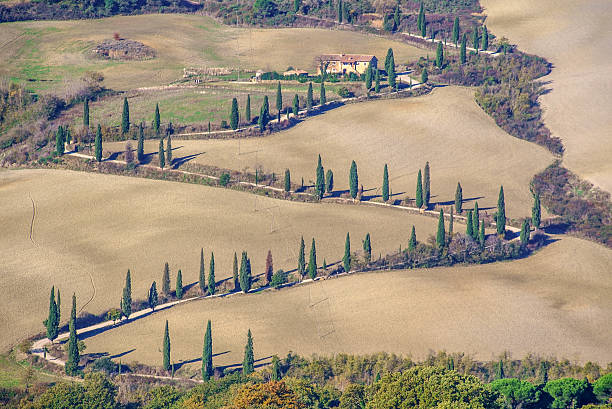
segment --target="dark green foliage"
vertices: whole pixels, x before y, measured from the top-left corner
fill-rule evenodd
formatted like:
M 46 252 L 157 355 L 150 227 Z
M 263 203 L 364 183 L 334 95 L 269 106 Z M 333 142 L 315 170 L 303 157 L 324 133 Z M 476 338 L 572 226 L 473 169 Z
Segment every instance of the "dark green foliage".
M 445 247 L 446 240 L 445 233 L 445 229 L 444 214 L 442 209 L 440 209 L 439 216 L 437 232 L 436 237 L 436 244 L 439 250 Z
M 248 94 L 247 97 L 246 105 L 245 110 L 245 118 L 246 122 L 250 124 L 251 122 L 251 105 L 250 94 Z
M 334 178 L 333 173 L 331 169 L 328 169 L 326 175 L 326 189 L 327 193 L 332 193 L 334 185 Z
M 419 13 L 417 19 L 417 26 L 418 30 L 422 32 L 425 24 L 425 20 L 424 5 L 422 1 L 420 4 Z
M 452 35 L 452 42 L 456 45 L 458 45 L 459 40 L 460 36 L 460 30 L 459 17 L 455 17 L 453 26 Z
M 145 155 L 144 154 L 144 131 L 142 123 L 139 126 L 139 132 L 137 148 L 137 159 L 139 163 L 143 163 Z
M 534 386 L 532 383 L 514 378 L 513 378 L 495 380 L 489 385 L 491 390 L 500 394 L 504 400 L 507 407 L 511 409 L 522 408 L 536 408 L 545 407 L 544 395 L 540 387 Z
M 202 359 L 202 368 L 201 370 L 203 379 L 206 380 L 210 379 L 214 373 L 213 360 L 212 337 L 211 322 L 212 321 L 208 320 L 204 339 Z
M 170 277 L 169 264 L 166 262 L 164 266 L 162 281 L 162 291 L 165 295 L 169 295 L 171 290 L 170 287 Z
M 506 216 L 505 209 L 505 203 L 503 187 L 501 185 L 500 189 L 497 206 L 496 222 L 497 226 L 497 234 L 501 235 L 505 234 Z
M 483 247 L 484 247 L 486 235 L 485 234 L 485 225 L 484 220 L 480 222 L 479 238 L 479 242 L 482 248 Z
M 522 245 L 526 245 L 529 242 L 530 238 L 530 224 L 529 219 L 524 219 L 522 225 L 520 235 L 520 240 Z
M 392 48 L 389 48 L 386 55 L 385 59 L 384 68 L 385 66 L 385 71 L 388 73 L 390 69 L 390 65 L 393 58 L 394 61 L 394 56 Z
M 230 180 L 230 174 L 226 172 L 224 172 L 219 178 L 219 184 L 224 187 L 225 187 L 229 184 Z
M 503 360 L 500 360 L 496 367 L 496 379 L 504 379 L 505 377 L 505 373 L 504 369 Z
M 245 346 L 245 350 L 242 371 L 245 376 L 249 375 L 254 372 L 254 358 L 253 343 L 252 334 L 249 328 L 247 335 L 247 342 Z
M 200 290 L 204 294 L 206 290 L 205 271 L 205 266 L 204 261 L 203 248 L 201 248 L 200 260 L 199 279 L 198 281 Z
M 267 96 L 264 96 L 264 102 L 263 102 L 261 107 L 259 116 L 258 123 L 260 130 L 265 130 L 269 120 L 269 107 L 268 100 Z
M 99 123 L 98 125 L 95 140 L 95 158 L 97 162 L 101 162 L 102 160 L 102 136 L 101 127 Z
M 121 310 L 123 315 L 127 318 L 131 315 L 132 309 L 132 301 L 131 278 L 131 274 L 129 268 L 126 274 L 125 285 L 123 289 L 121 304 Z
M 184 293 L 183 289 L 182 274 L 182 272 L 180 268 L 177 273 L 177 276 L 175 290 L 176 296 L 178 299 L 182 299 Z
M 277 85 L 276 98 L 276 108 L 278 112 L 282 111 L 283 104 L 282 97 L 282 93 L 280 80 Z
M 318 161 L 316 171 L 316 178 L 315 189 L 316 195 L 318 199 L 322 199 L 325 192 L 325 176 L 324 171 L 321 160 L 321 156 L 319 154 Z
M 266 279 L 266 284 L 270 284 L 273 274 L 273 258 L 271 250 L 268 250 L 268 252 L 266 258 L 266 263 L 264 275 Z
M 460 49 L 460 60 L 461 64 L 465 64 L 466 60 L 467 39 L 467 35 L 464 33 L 462 37 Z
M 595 395 L 602 403 L 608 401 L 612 396 L 612 372 L 611 372 L 599 378 L 593 385 L 593 392 Z
M 472 238 L 474 237 L 473 224 L 473 217 L 472 210 L 468 210 L 467 216 L 466 227 L 466 235 Z
M 449 239 L 452 239 L 454 230 L 454 209 L 451 205 L 450 209 L 449 224 L 448 235 Z
M 58 155 L 63 155 L 64 153 L 65 141 L 65 137 L 64 128 L 60 125 L 57 130 L 56 135 L 56 151 Z
M 343 259 L 343 267 L 345 272 L 349 272 L 351 267 L 351 261 L 352 263 L 351 257 L 350 240 L 350 236 L 348 232 L 346 237 L 345 244 L 345 249 Z
M 244 293 L 248 293 L 250 290 L 252 281 L 251 268 L 251 264 L 246 251 L 243 251 L 242 256 L 239 279 L 240 281 L 240 288 Z
M 385 164 L 383 174 L 382 195 L 383 201 L 386 202 L 389 200 L 389 181 L 388 168 L 387 164 Z
M 590 386 L 587 381 L 570 378 L 561 378 L 563 379 L 551 380 L 545 385 L 544 390 L 552 397 L 553 401 L 550 406 L 552 409 L 578 408 L 590 402 Z
M 372 87 L 373 77 L 373 71 L 371 65 L 372 64 L 368 64 L 365 77 L 365 83 L 366 91 L 370 91 L 371 87 Z
M 214 252 L 211 252 L 209 267 L 208 282 L 208 291 L 210 295 L 211 295 L 215 294 L 216 286 L 215 271 L 215 267 Z
M 482 43 L 481 48 L 486 51 L 487 49 L 488 51 L 488 31 L 486 25 L 484 25 L 483 28 L 482 39 Z
M 315 240 L 313 237 L 312 241 L 310 253 L 309 257 L 308 270 L 308 274 L 310 278 L 314 280 L 317 274 L 316 248 Z
M 297 271 L 300 276 L 303 276 L 305 272 L 306 267 L 305 262 L 305 245 L 304 240 L 302 235 L 300 242 L 298 257 L 298 264 Z
M 291 181 L 290 170 L 288 169 L 285 170 L 284 183 L 284 188 L 285 192 L 290 192 L 291 190 Z
M 422 174 L 420 169 L 419 169 L 417 177 L 416 198 L 416 207 L 421 208 L 423 205 L 423 193 L 422 178 Z
M 353 160 L 351 164 L 350 171 L 349 180 L 350 194 L 353 199 L 357 198 L 358 188 L 358 175 L 357 166 L 354 160 Z
M 125 134 L 129 132 L 130 124 L 129 105 L 127 99 L 127 97 L 124 97 L 123 106 L 122 116 L 121 127 L 122 133 Z
M 539 193 L 536 193 L 534 197 L 534 201 L 532 209 L 532 223 L 534 227 L 534 228 L 539 229 L 541 222 L 541 208 L 540 197 Z
M 301 0 L 294 0 L 293 5 L 293 11 L 294 13 L 298 13 L 301 5 Z
M 287 275 L 284 271 L 284 270 L 280 269 L 275 272 L 272 277 L 270 284 L 273 288 L 279 288 L 279 287 L 287 282 Z
M 342 0 L 338 0 L 337 11 L 337 18 L 339 23 L 342 23 L 343 21 L 343 7 Z
M 427 17 L 423 16 L 423 20 L 421 28 L 421 36 L 424 38 L 426 38 L 427 30 L 427 23 L 426 18 Z
M 170 356 L 171 344 L 170 340 L 168 324 L 168 320 L 166 320 L 165 325 L 163 343 L 163 367 L 166 371 L 170 370 L 171 366 L 170 361 Z
M 59 312 L 58 305 L 55 298 L 55 291 L 53 286 L 50 295 L 50 303 L 49 307 L 48 318 L 43 322 L 46 328 L 46 332 L 47 338 L 52 341 L 57 337 L 59 330 Z
M 392 51 L 391 52 L 389 59 L 387 71 L 388 83 L 390 87 L 392 89 L 396 87 L 396 77 L 395 64 L 394 57 L 392 49 L 388 49 Z
M 272 359 L 272 363 L 271 380 L 276 381 L 280 381 L 282 377 L 279 358 L 275 355 L 274 355 Z
M 148 299 L 148 306 L 153 310 L 158 304 L 158 297 L 157 286 L 155 281 L 154 280 L 149 290 Z
M 164 169 L 165 165 L 165 153 L 164 148 L 163 137 L 159 142 L 159 148 L 158 153 L 159 165 L 161 169 Z
M 473 213 L 472 215 L 474 238 L 476 239 L 477 237 L 480 225 L 479 210 L 478 203 L 476 200 L 474 207 Z
M 370 233 L 367 233 L 363 242 L 364 258 L 367 264 L 371 261 L 372 250 L 371 247 L 371 240 Z
M 307 93 L 307 100 L 306 105 L 307 113 L 310 113 L 311 109 L 312 111 L 313 101 L 313 93 L 312 82 L 309 82 Z
M 171 135 L 169 135 L 167 136 L 166 147 L 166 161 L 169 166 L 172 166 L 173 160 L 172 154 L 172 150 Z
M 431 190 L 430 173 L 430 169 L 429 162 L 426 162 L 423 175 L 423 204 L 425 208 L 428 208 L 430 204 Z
M 83 127 L 88 130 L 90 123 L 89 104 L 89 99 L 85 98 L 83 110 Z
M 230 125 L 233 130 L 235 130 L 238 128 L 239 120 L 238 103 L 236 98 L 233 98 L 232 101 L 230 117 Z
M 380 91 L 380 71 L 377 69 L 376 68 L 375 75 L 375 89 L 374 87 L 375 93 L 379 93 Z
M 80 358 L 78 344 L 79 341 L 77 336 L 76 327 L 76 296 L 73 292 L 71 316 L 69 324 L 68 356 L 65 367 L 65 370 L 67 374 L 72 376 L 77 374 Z
M 159 108 L 158 103 L 156 103 L 156 107 L 155 109 L 153 126 L 156 133 L 157 134 L 159 134 L 160 130 L 160 126 L 161 124 Z
M 240 290 L 239 270 L 236 251 L 235 253 L 234 251 L 233 266 L 233 279 L 234 289 L 236 292 L 239 288 Z
M 438 42 L 436 53 L 436 65 L 438 68 L 442 68 L 444 63 L 444 52 L 442 42 Z
M 417 243 L 415 227 L 414 225 L 412 226 L 411 235 L 409 240 L 408 249 L 409 251 L 413 251 L 416 247 Z
M 320 105 L 325 105 L 327 101 L 326 97 L 325 86 L 323 81 L 322 80 L 320 87 Z
M 394 25 L 394 30 L 398 30 L 400 28 L 401 20 L 402 16 L 399 3 L 396 6 L 393 17 Z
M 474 26 L 472 34 L 472 48 L 474 48 L 476 50 L 480 49 L 479 48 L 479 30 L 477 26 Z
M 298 94 L 296 94 L 294 95 L 292 111 L 295 117 L 297 117 L 299 113 L 299 99 Z
M 462 188 L 460 184 L 460 182 L 458 182 L 455 195 L 455 209 L 457 213 L 461 213 L 462 211 L 462 200 L 463 202 Z

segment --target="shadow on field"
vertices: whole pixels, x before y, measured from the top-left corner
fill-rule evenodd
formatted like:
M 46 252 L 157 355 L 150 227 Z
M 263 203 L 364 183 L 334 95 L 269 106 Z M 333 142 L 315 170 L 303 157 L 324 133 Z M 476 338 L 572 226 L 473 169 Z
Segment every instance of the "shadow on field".
M 242 363 L 236 363 L 238 364 L 233 364 L 222 366 L 218 366 L 219 370 L 224 371 L 229 370 L 229 372 L 235 372 L 239 370 L 242 370 Z M 263 362 L 261 361 L 266 361 L 272 358 L 272 356 L 268 356 L 263 358 L 257 359 L 254 360 L 255 363 L 254 368 L 258 368 L 269 365 L 269 362 Z
M 468 198 L 463 198 L 462 203 L 465 203 L 475 201 L 484 198 L 484 196 L 480 196 L 476 197 Z M 454 205 L 455 201 L 454 200 L 451 200 L 447 201 L 434 203 L 440 206 L 447 206 Z M 481 210 L 486 210 L 488 209 L 482 208 L 478 208 Z
M 201 356 L 198 357 L 189 360 L 179 361 L 178 363 L 174 363 L 174 366 L 175 370 L 179 370 L 184 365 L 203 361 Z M 216 357 L 222 355 L 227 354 L 231 352 L 229 349 L 228 351 L 226 351 L 214 354 L 211 356 Z
M 182 165 L 203 154 L 207 152 L 200 152 L 200 153 L 188 155 L 182 157 L 178 157 L 173 160 L 172 167 L 173 169 L 177 169 Z

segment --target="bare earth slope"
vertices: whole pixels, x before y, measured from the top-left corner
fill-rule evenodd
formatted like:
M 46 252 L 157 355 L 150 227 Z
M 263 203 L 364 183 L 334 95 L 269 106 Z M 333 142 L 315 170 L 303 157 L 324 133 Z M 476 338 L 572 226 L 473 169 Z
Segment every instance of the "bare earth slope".
M 544 120 L 554 135 L 562 138 L 566 148 L 565 165 L 582 176 L 608 191 L 612 192 L 612 123 L 609 116 L 612 111 L 612 31 L 610 24 L 612 17 L 612 3 L 607 0 L 575 1 L 571 0 L 543 0 L 534 2 L 526 0 L 481 0 L 487 15 L 487 25 L 498 37 L 505 36 L 522 49 L 550 59 L 554 66 L 553 73 L 544 79 L 551 82 L 552 92 L 541 97 L 545 113 Z
M 612 252 L 596 244 L 568 237 L 563 238 L 531 258 L 513 262 L 488 265 L 361 274 L 275 292 L 188 303 L 87 339 L 88 352 L 129 353 L 121 357 L 123 362 L 134 361 L 161 366 L 161 347 L 164 324 L 168 318 L 172 340 L 172 361 L 192 361 L 194 371 L 199 367 L 206 320 L 212 319 L 214 354 L 221 354 L 214 358 L 215 365 L 228 365 L 241 363 L 247 328 L 253 331 L 256 360 L 293 351 L 301 354 L 366 353 L 384 351 L 422 357 L 432 350 L 466 352 L 482 359 L 490 359 L 496 354 L 509 350 L 516 359 L 532 352 L 547 356 L 565 357 L 571 360 L 607 362 L 612 360 L 612 331 L 608 319 L 612 315 L 611 280 Z

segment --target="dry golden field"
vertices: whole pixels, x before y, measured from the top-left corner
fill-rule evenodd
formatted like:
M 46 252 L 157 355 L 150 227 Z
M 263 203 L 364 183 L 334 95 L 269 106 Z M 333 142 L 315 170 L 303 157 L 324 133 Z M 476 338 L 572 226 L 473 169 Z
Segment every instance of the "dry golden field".
M 198 154 L 194 162 L 241 170 L 247 168 L 254 172 L 256 166 L 280 174 L 288 167 L 291 171 L 293 181 L 299 183 L 302 176 L 306 184 L 314 180 L 318 153 L 322 156 L 324 167 L 333 169 L 337 189 L 348 189 L 348 176 L 351 160 L 355 160 L 358 166 L 360 181 L 369 194 L 381 194 L 382 177 L 384 164 L 388 162 L 391 190 L 400 197 L 415 197 L 417 171 L 429 161 L 431 165 L 432 202 L 453 202 L 457 181 L 461 182 L 465 199 L 478 198 L 480 209 L 496 206 L 500 184 L 504 185 L 507 212 L 512 217 L 530 216 L 532 201 L 529 185 L 532 176 L 550 164 L 554 158 L 546 150 L 534 144 L 511 137 L 497 126 L 491 118 L 478 107 L 473 98 L 473 90 L 468 88 L 448 87 L 437 89 L 430 95 L 410 99 L 378 101 L 349 105 L 310 119 L 289 130 L 262 138 L 243 140 L 173 140 L 174 157 Z M 105 150 L 124 150 L 125 142 L 105 144 Z M 146 152 L 158 152 L 158 141 L 150 141 L 145 144 Z M 471 208 L 474 204 L 467 202 L 466 207 Z
M 595 0 L 584 2 L 568 0 L 545 0 L 534 2 L 526 0 L 507 1 L 503 0 L 482 0 L 487 16 L 487 25 L 498 37 L 505 36 L 524 50 L 547 58 L 554 66 L 552 73 L 543 80 L 550 81 L 552 92 L 540 97 L 545 111 L 544 120 L 555 136 L 561 137 L 566 148 L 564 163 L 567 167 L 612 193 L 612 154 L 610 113 L 612 109 L 612 33 L 608 25 L 612 18 L 612 4 L 606 0 Z
M 43 330 L 42 321 L 46 316 L 50 289 L 53 284 L 61 289 L 63 321 L 69 316 L 71 294 L 76 291 L 79 307 L 95 295 L 85 310 L 95 314 L 118 306 L 127 268 L 131 269 L 134 299 L 144 299 L 153 280 L 161 281 L 163 266 L 167 260 L 171 267 L 173 287 L 177 269 L 182 269 L 184 284 L 198 280 L 200 248 L 204 248 L 207 270 L 211 250 L 215 253 L 217 280 L 231 276 L 233 253 L 247 250 L 253 262 L 253 275 L 263 273 L 268 248 L 272 250 L 276 269 L 292 270 L 296 268 L 300 236 L 304 235 L 308 252 L 312 237 L 316 238 L 318 261 L 336 262 L 342 258 L 346 233 L 350 231 L 354 251 L 358 250 L 366 233 L 371 232 L 374 255 L 385 254 L 407 245 L 412 225 L 416 225 L 417 236 L 423 240 L 435 232 L 438 220 L 391 209 L 327 204 L 308 204 L 271 199 L 224 189 L 161 181 L 66 171 L 36 170 L 6 171 L 0 171 L 0 211 L 5 221 L 0 248 L 2 260 L 0 290 L 1 307 L 0 324 L 0 352 L 22 338 Z M 33 215 L 32 199 L 36 208 L 31 239 L 30 228 Z
M 253 331 L 255 359 L 265 359 L 274 354 L 283 355 L 290 351 L 307 355 L 312 354 L 394 352 L 421 358 L 431 351 L 466 352 L 479 359 L 494 359 L 495 355 L 508 350 L 517 359 L 530 352 L 584 362 L 588 360 L 605 364 L 612 360 L 612 329 L 608 323 L 612 312 L 611 251 L 599 245 L 570 237 L 562 238 L 529 259 L 486 265 L 372 273 L 321 281 L 291 289 L 212 300 L 200 300 L 172 308 L 85 340 L 89 352 L 128 353 L 121 357 L 123 362 L 136 361 L 160 367 L 164 322 L 168 319 L 172 344 L 172 361 L 189 361 L 193 372 L 199 371 L 204 331 L 207 319 L 212 319 L 213 347 L 215 365 L 232 365 L 241 363 L 248 327 Z

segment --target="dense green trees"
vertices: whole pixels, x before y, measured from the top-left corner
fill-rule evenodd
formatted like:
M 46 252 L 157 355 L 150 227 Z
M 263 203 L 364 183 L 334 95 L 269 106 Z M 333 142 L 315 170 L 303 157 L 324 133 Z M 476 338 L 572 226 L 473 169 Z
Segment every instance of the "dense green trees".
M 506 216 L 505 209 L 505 203 L 503 185 L 500 188 L 497 206 L 496 222 L 497 228 L 497 234 L 501 235 L 505 234 Z
M 357 173 L 357 165 L 354 160 L 351 163 L 351 169 L 349 173 L 349 188 L 351 195 L 351 196 L 354 200 L 357 196 L 357 191 L 359 188 L 359 176 Z
M 171 290 L 170 287 L 170 277 L 169 264 L 166 262 L 164 266 L 162 281 L 162 291 L 165 295 L 169 295 Z
M 139 126 L 139 132 L 137 148 L 137 159 L 139 163 L 143 163 L 145 155 L 144 154 L 144 131 L 142 123 Z
M 532 223 L 535 229 L 539 229 L 541 222 L 541 208 L 540 197 L 539 193 L 536 193 L 534 197 L 534 201 L 532 209 Z
M 552 397 L 553 401 L 550 406 L 552 409 L 578 408 L 585 404 L 589 403 L 591 397 L 590 394 L 591 392 L 589 383 L 585 380 L 580 380 L 572 378 L 564 378 L 560 379 L 548 381 L 544 388 L 544 390 Z
M 422 174 L 420 169 L 419 169 L 417 177 L 416 196 L 416 207 L 421 208 L 423 205 L 423 193 L 422 178 Z
M 322 80 L 320 87 L 320 105 L 325 105 L 327 101 L 326 96 L 326 92 L 324 83 Z
M 247 97 L 245 109 L 245 118 L 246 122 L 250 124 L 251 122 L 251 103 L 250 94 L 248 94 Z
M 305 245 L 303 235 L 300 240 L 300 243 L 298 255 L 298 262 L 297 271 L 300 276 L 303 277 L 306 268 L 305 261 Z
M 438 248 L 439 249 L 440 249 L 444 248 L 446 243 L 445 230 L 444 214 L 442 209 L 440 209 L 439 216 L 437 232 L 436 237 L 436 244 Z
M 155 281 L 154 280 L 149 290 L 148 299 L 148 305 L 153 311 L 155 308 L 158 304 L 158 297 L 157 286 Z
M 331 169 L 328 169 L 326 175 L 326 192 L 329 194 L 333 192 L 334 183 L 334 179 L 333 172 Z
M 230 116 L 230 125 L 233 130 L 235 130 L 238 128 L 239 122 L 238 102 L 236 98 L 233 98 L 232 100 Z
M 325 178 L 324 169 L 321 161 L 321 157 L 319 154 L 317 163 L 316 174 L 316 178 L 315 189 L 316 195 L 319 200 L 323 198 L 325 191 Z
M 508 378 L 495 380 L 489 385 L 491 390 L 500 394 L 504 400 L 507 409 L 532 408 L 536 408 L 543 407 L 543 395 L 541 387 L 535 387 L 532 383 L 514 378 Z
M 214 295 L 215 293 L 216 288 L 215 267 L 214 252 L 211 252 L 210 260 L 209 264 L 208 283 L 208 291 L 210 295 Z
M 97 162 L 101 162 L 102 160 L 102 133 L 100 124 L 98 124 L 95 139 L 95 158 Z
M 612 372 L 608 373 L 609 374 L 604 375 L 597 380 L 593 385 L 593 392 L 598 399 L 603 402 L 610 401 L 612 398 Z
M 240 288 L 244 293 L 248 293 L 250 290 L 252 281 L 251 264 L 250 260 L 246 251 L 243 251 L 242 254 L 239 279 L 240 283 Z
M 291 190 L 291 181 L 290 170 L 288 169 L 285 170 L 284 179 L 284 188 L 285 192 L 290 192 Z
M 163 343 L 163 353 L 162 351 L 163 357 L 163 367 L 166 371 L 170 370 L 171 366 L 170 361 L 171 343 L 169 334 L 168 321 L 166 319 L 165 325 Z
M 87 131 L 89 128 L 90 122 L 89 103 L 89 98 L 86 97 L 84 102 L 83 113 L 83 126 Z
M 157 135 L 158 134 L 160 133 L 160 128 L 161 124 L 159 106 L 157 102 L 156 105 L 154 116 L 153 127 Z
M 309 82 L 307 93 L 307 98 L 306 105 L 307 113 L 309 114 L 312 109 L 313 103 L 313 93 L 312 82 Z
M 371 241 L 370 233 L 367 233 L 363 242 L 364 260 L 365 258 L 366 263 L 370 263 L 372 254 Z
M 384 166 L 383 174 L 382 195 L 383 201 L 386 202 L 389 200 L 389 182 L 388 167 L 386 163 Z
M 168 134 L 166 142 L 166 161 L 169 166 L 172 166 L 173 162 L 172 144 L 171 140 L 171 136 L 172 135 Z
M 159 141 L 158 156 L 159 163 L 160 169 L 164 169 L 165 165 L 165 159 L 164 142 L 162 137 Z
M 443 67 L 444 59 L 444 52 L 442 42 L 438 42 L 437 46 L 436 55 L 436 65 L 439 69 Z
M 464 33 L 462 37 L 460 49 L 460 60 L 461 64 L 465 64 L 466 62 L 467 41 L 467 37 L 465 33 Z
M 125 281 L 125 285 L 123 289 L 122 297 L 120 306 L 121 308 L 122 315 L 127 318 L 131 315 L 132 309 L 132 299 L 131 280 L 131 276 L 130 271 L 128 268 L 126 275 Z
M 184 292 L 183 285 L 182 272 L 180 268 L 177 272 L 175 291 L 176 296 L 178 299 L 182 299 Z
M 317 272 L 316 248 L 315 240 L 314 237 L 312 240 L 308 266 L 308 274 L 310 278 L 314 280 L 316 278 Z
M 201 293 L 205 293 L 206 291 L 205 270 L 203 248 L 201 248 L 200 261 L 199 278 L 198 282 Z
M 349 272 L 351 267 L 351 261 L 352 263 L 351 257 L 350 238 L 350 234 L 347 232 L 345 243 L 345 249 L 343 259 L 343 267 L 345 272 Z
M 486 25 L 484 25 L 483 28 L 482 37 L 482 41 L 481 48 L 486 51 L 487 49 L 488 51 L 488 31 Z
M 121 130 L 123 134 L 125 134 L 129 132 L 130 124 L 129 103 L 128 105 L 127 97 L 124 97 L 123 106 L 121 125 Z
M 461 213 L 462 211 L 462 203 L 463 199 L 462 188 L 459 181 L 458 181 L 455 196 L 455 209 L 457 213 Z
M 413 251 L 416 248 L 417 242 L 415 227 L 414 225 L 412 226 L 411 235 L 409 240 L 408 249 L 409 251 Z
M 343 21 L 343 15 L 344 15 L 343 11 L 343 7 L 342 0 L 338 0 L 337 7 L 337 18 L 339 23 L 342 23 Z
M 201 371 L 203 379 L 206 380 L 210 379 L 214 373 L 213 360 L 212 337 L 211 322 L 212 321 L 208 320 L 206 328 L 203 347 L 202 362 L 202 367 Z
M 429 162 L 426 162 L 423 175 L 423 204 L 425 208 L 428 208 L 430 204 L 431 191 L 430 170 Z
M 247 335 L 247 342 L 245 346 L 245 350 L 243 362 L 243 375 L 249 375 L 254 372 L 254 360 L 253 341 L 251 331 L 249 328 Z
M 78 344 L 79 342 L 77 335 L 76 326 L 76 296 L 73 292 L 72 302 L 72 306 L 71 315 L 69 323 L 68 357 L 65 366 L 65 371 L 68 375 L 73 376 L 78 373 L 78 367 L 80 359 L 79 348 Z
M 55 290 L 53 285 L 52 287 L 50 297 L 50 301 L 48 314 L 48 318 L 43 322 L 46 328 L 46 335 L 48 339 L 52 341 L 57 338 L 59 331 L 59 322 L 60 314 L 58 304 L 55 297 Z
M 454 22 L 452 32 L 452 42 L 456 45 L 458 45 L 459 40 L 460 36 L 460 29 L 459 18 L 457 15 L 454 20 Z

